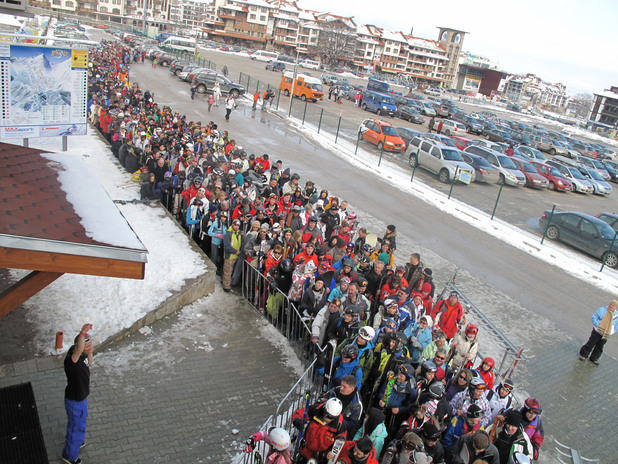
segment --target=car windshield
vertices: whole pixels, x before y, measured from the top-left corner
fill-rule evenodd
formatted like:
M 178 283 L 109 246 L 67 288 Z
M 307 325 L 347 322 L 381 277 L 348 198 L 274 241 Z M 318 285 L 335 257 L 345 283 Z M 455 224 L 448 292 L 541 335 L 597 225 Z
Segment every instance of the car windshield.
M 504 148 L 500 145 L 494 144 L 490 146 L 491 149 L 496 151 L 500 153 L 504 153 Z
M 382 97 L 382 104 L 386 104 L 395 105 L 394 99 L 391 97 Z
M 500 155 L 502 156 L 498 156 L 498 157 L 500 164 L 503 168 L 510 169 L 518 169 L 511 159 L 507 156 L 506 156 Z
M 381 126 L 382 128 L 382 132 L 386 135 L 391 136 L 398 137 L 399 135 L 393 126 Z
M 601 176 L 599 172 L 593 169 L 588 169 L 587 171 L 593 179 L 599 181 L 603 181 L 603 177 Z
M 440 137 L 438 140 L 445 145 L 450 146 L 456 148 L 457 146 L 453 140 L 447 137 Z
M 314 83 L 316 84 L 312 84 L 311 87 L 313 90 L 322 92 L 323 91 L 323 87 L 322 84 L 320 84 Z
M 463 161 L 462 157 L 461 156 L 458 151 L 449 149 L 443 149 L 442 152 L 445 160 L 452 161 Z
M 594 160 L 591 160 L 594 165 L 599 169 L 604 169 L 604 168 L 601 162 L 593 159 Z
M 522 169 L 525 172 L 531 173 L 535 173 L 537 172 L 534 168 L 530 163 L 521 163 Z
M 477 158 L 476 157 L 477 164 L 479 167 L 487 169 L 488 168 L 492 168 L 492 166 L 488 161 L 483 158 L 479 158 L 481 157 Z
M 584 179 L 584 177 L 577 168 L 567 168 L 573 177 L 577 179 Z
M 600 230 L 601 238 L 605 239 L 606 240 L 612 240 L 616 234 L 616 231 L 608 224 L 605 223 L 598 226 Z

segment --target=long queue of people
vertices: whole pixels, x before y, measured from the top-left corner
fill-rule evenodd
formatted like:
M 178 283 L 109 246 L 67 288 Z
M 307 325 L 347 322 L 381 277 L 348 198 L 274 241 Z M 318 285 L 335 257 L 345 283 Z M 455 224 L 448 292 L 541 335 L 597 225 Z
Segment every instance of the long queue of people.
M 510 379 L 494 382 L 494 360 L 486 357 L 474 367 L 479 345 L 478 327 L 468 322 L 457 292 L 436 296 L 432 270 L 424 265 L 419 254 L 414 252 L 404 264 L 397 264 L 397 226 L 389 224 L 379 237 L 363 228 L 348 204 L 309 180 L 301 184 L 301 176 L 268 155 L 250 155 L 214 122 L 190 121 L 167 106 L 159 107 L 151 93 L 130 80 L 130 70 L 125 58 L 130 49 L 116 42 L 104 42 L 90 51 L 89 108 L 91 122 L 110 143 L 111 152 L 140 185 L 142 199 L 159 201 L 172 213 L 215 264 L 225 292 L 240 284 L 246 268 L 260 274 L 268 284 L 255 298 L 272 320 L 279 316 L 280 295 L 285 295 L 296 307 L 311 328 L 310 343 L 329 355 L 320 360 L 326 393 L 295 413 L 294 424 L 303 439 L 283 447 L 287 431 L 280 429 L 252 436 L 247 447 L 262 439 L 270 442 L 269 462 L 326 462 L 338 449 L 341 462 L 407 462 L 411 455 L 424 456 L 436 464 L 467 462 L 505 464 L 522 455 L 536 460 L 543 438 L 539 402 L 532 397 L 516 409 L 512 395 L 514 384 Z M 339 438 L 343 446 L 332 450 Z

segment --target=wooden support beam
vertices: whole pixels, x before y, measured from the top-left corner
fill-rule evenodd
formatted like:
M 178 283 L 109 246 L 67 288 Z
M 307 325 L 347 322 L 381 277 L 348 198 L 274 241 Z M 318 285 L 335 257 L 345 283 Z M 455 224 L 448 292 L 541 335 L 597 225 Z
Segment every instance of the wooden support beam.
M 49 272 L 33 271 L 22 279 L 0 294 L 0 319 L 2 318 L 18 306 L 63 275 L 63 272 Z

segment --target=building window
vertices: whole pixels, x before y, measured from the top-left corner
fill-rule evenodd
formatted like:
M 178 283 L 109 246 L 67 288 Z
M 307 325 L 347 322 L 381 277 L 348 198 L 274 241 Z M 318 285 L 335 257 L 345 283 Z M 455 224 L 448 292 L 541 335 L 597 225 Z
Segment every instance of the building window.
M 261 7 L 261 11 L 262 13 L 266 13 L 267 11 L 266 7 Z
M 260 17 L 260 21 L 264 21 L 266 20 L 266 16 L 265 15 L 261 15 Z
M 256 15 L 254 14 L 250 14 L 249 19 L 254 20 L 256 19 Z

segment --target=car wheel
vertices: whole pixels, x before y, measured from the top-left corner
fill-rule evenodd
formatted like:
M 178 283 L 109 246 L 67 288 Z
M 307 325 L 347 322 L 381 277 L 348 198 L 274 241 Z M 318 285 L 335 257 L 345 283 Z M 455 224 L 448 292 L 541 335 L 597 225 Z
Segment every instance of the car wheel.
M 555 185 L 553 181 L 550 181 L 548 187 L 548 189 L 554 191 L 555 189 Z
M 450 137 L 451 135 L 451 131 L 447 129 L 445 132 L 445 136 L 446 135 Z
M 180 69 L 176 69 L 174 72 L 174 75 L 177 76 L 179 75 L 181 71 Z
M 284 94 L 286 97 L 290 95 L 290 94 L 289 90 L 285 89 L 287 90 L 284 90 Z
M 499 175 L 498 184 L 505 184 L 505 177 L 501 172 Z
M 239 95 L 239 91 L 237 89 L 233 89 L 230 91 L 230 95 L 234 98 L 237 98 Z
M 161 66 L 166 67 L 168 66 L 169 62 L 166 60 L 165 60 L 161 62 Z
M 449 173 L 447 169 L 442 169 L 439 173 L 439 178 L 440 182 L 444 183 L 448 183 L 449 181 Z
M 367 110 L 367 106 L 366 103 L 363 103 L 362 105 L 362 109 L 366 111 Z
M 306 97 L 303 93 L 303 95 L 300 96 L 302 97 L 300 97 L 302 101 L 306 101 Z
M 548 229 L 547 228 L 546 236 L 552 240 L 557 240 L 559 237 L 559 229 L 554 225 L 550 225 Z
M 380 109 L 378 108 L 376 111 L 376 115 L 380 116 L 382 113 Z
M 417 156 L 415 153 L 411 153 L 409 157 L 409 164 L 412 168 L 413 167 L 416 165 L 417 160 Z
M 204 94 L 206 91 L 206 86 L 203 84 L 199 84 L 196 89 L 197 92 L 201 94 Z
M 383 150 L 384 144 L 382 142 L 378 142 L 377 147 L 379 150 Z
M 611 251 L 609 251 L 604 255 L 604 259 L 605 265 L 610 266 L 608 267 L 615 268 L 618 264 L 618 256 L 615 252 Z
M 556 154 L 556 150 L 553 148 L 551 148 L 550 153 L 553 156 L 557 155 Z

